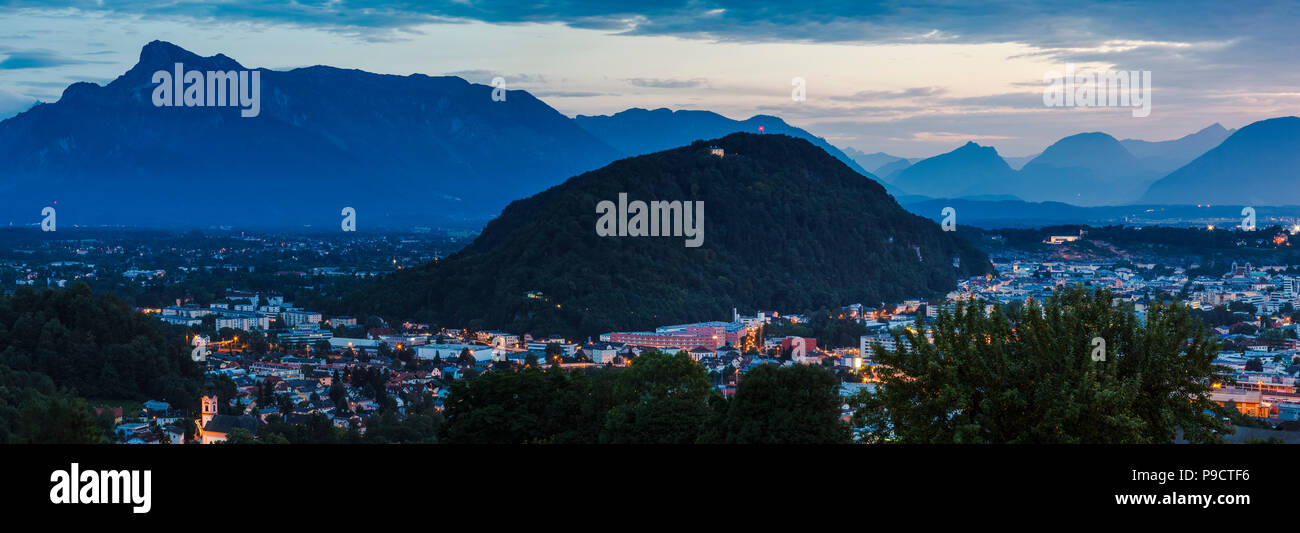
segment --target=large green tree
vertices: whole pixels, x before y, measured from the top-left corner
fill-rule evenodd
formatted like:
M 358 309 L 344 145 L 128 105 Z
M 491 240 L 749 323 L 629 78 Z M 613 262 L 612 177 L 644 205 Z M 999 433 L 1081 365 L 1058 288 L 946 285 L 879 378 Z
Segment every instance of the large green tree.
M 629 367 L 618 375 L 613 392 L 616 406 L 609 412 L 602 441 L 614 443 L 640 443 L 677 444 L 696 443 L 704 435 L 710 414 L 708 399 L 712 390 L 705 368 L 684 352 L 671 355 L 658 352 L 646 352 L 635 358 Z
M 778 366 L 773 364 L 764 364 L 751 369 L 740 381 L 736 393 L 727 409 L 725 425 L 725 439 L 727 443 L 806 444 L 848 443 L 851 435 L 849 425 L 841 420 L 841 408 L 844 402 L 838 393 L 839 381 L 833 373 L 821 367 L 809 365 Z
M 610 401 L 612 384 L 605 373 L 598 373 L 594 379 L 581 372 L 567 372 L 557 367 L 547 368 L 527 367 L 520 370 L 500 370 L 487 372 L 471 379 L 453 382 L 445 406 L 445 422 L 439 428 L 440 442 L 470 444 L 576 443 L 591 443 L 597 441 Z
M 1217 346 L 1200 319 L 1178 303 L 1149 307 L 1144 323 L 1116 303 L 1111 293 L 1075 287 L 1059 290 L 1041 304 L 1034 302 L 1009 315 L 996 306 L 987 315 L 980 301 L 940 314 L 933 327 L 933 344 L 923 334 L 903 333 L 912 347 L 888 351 L 877 347 L 875 357 L 880 384 L 874 393 L 859 394 L 854 422 L 865 430 L 867 440 L 913 443 L 1169 443 L 1181 435 L 1193 442 L 1213 441 L 1215 432 L 1228 431 L 1221 421 L 1224 410 L 1210 399 L 1211 383 L 1229 381 L 1225 368 L 1213 364 Z M 1104 342 L 1104 360 L 1100 356 L 1100 342 Z

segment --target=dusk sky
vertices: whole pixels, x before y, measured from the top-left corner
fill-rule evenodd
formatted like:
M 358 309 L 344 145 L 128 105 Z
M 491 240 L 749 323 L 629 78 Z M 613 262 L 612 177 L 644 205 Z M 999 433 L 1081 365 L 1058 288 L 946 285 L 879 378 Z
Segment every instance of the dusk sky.
M 106 83 L 132 66 L 144 44 L 159 38 L 205 56 L 223 53 L 250 67 L 286 69 L 319 64 L 393 74 L 453 74 L 481 84 L 503 75 L 510 89 L 526 89 L 567 115 L 613 113 L 631 107 L 711 110 L 740 120 L 756 114 L 775 114 L 840 146 L 917 158 L 948 151 L 969 140 L 996 147 L 1004 156 L 1031 156 L 1064 135 L 1101 130 L 1120 138 L 1172 139 L 1218 122 L 1231 129 L 1268 117 L 1295 115 L 1300 99 L 1300 2 L 1253 3 L 1247 12 L 1228 2 L 1175 2 L 1138 6 L 1083 2 L 998 3 L 890 2 L 868 5 L 862 2 L 660 1 L 649 8 L 610 1 L 513 2 L 301 1 L 287 4 L 261 1 L 18 1 L 0 4 L 0 118 L 12 116 L 38 101 L 53 102 L 74 81 Z M 1068 62 L 1078 69 L 1152 71 L 1155 99 L 1150 117 L 1137 118 L 1123 108 L 1047 108 L 1042 103 L 1044 73 L 1063 70 Z M 790 94 L 792 77 L 807 79 L 807 101 L 793 103 Z

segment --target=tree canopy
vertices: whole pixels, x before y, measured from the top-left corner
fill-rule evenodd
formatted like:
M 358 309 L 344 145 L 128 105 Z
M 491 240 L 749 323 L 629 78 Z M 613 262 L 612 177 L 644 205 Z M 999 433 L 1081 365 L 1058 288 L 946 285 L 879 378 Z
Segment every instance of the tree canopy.
M 1178 303 L 1149 307 L 1145 322 L 1116 305 L 1112 293 L 1075 287 L 1060 290 L 1041 303 L 1034 302 L 1009 315 L 997 306 L 986 315 L 981 302 L 968 302 L 951 313 L 941 312 L 934 325 L 932 345 L 921 333 L 901 332 L 915 349 L 875 350 L 879 388 L 854 398 L 858 408 L 853 419 L 870 441 L 916 443 L 1170 443 L 1180 435 L 1192 442 L 1213 441 L 1215 432 L 1228 431 L 1221 421 L 1224 410 L 1210 399 L 1212 383 L 1230 381 L 1225 368 L 1213 364 L 1218 347 L 1201 320 Z

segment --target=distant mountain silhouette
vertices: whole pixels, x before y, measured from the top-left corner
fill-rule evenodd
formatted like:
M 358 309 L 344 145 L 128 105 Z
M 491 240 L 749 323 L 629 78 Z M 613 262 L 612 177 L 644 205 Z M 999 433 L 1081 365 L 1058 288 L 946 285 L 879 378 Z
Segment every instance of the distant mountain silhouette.
M 1222 143 L 1227 138 L 1237 130 L 1226 130 L 1222 125 L 1215 123 L 1197 132 L 1174 140 L 1153 142 L 1133 139 L 1119 141 L 1129 152 L 1142 161 L 1144 166 L 1161 175 L 1165 175 L 1183 166 Z
M 880 179 L 839 149 L 820 137 L 788 124 L 778 117 L 766 115 L 757 115 L 742 121 L 732 119 L 711 111 L 632 108 L 615 114 L 594 116 L 578 115 L 573 119 L 579 126 L 628 156 L 652 153 L 689 144 L 697 140 L 716 138 L 737 132 L 758 133 L 761 126 L 766 134 L 782 134 L 804 139 L 819 147 L 857 172 L 883 183 Z
M 986 194 L 1017 194 L 1016 172 L 1007 165 L 992 147 L 981 146 L 973 142 L 969 142 L 955 150 L 917 162 L 896 174 L 893 183 L 907 193 L 938 198 L 955 198 L 964 196 Z
M 1142 198 L 1143 203 L 1162 204 L 1234 204 L 1259 206 L 1300 205 L 1300 187 L 1296 184 L 1300 173 L 1300 118 L 1289 116 L 1255 122 L 1236 131 L 1218 146 L 1153 184 Z
M 748 311 L 771 308 L 815 311 L 830 302 L 891 302 L 913 297 L 941 295 L 953 289 L 958 278 L 992 272 L 988 258 L 966 240 L 906 211 L 876 183 L 866 179 L 810 142 L 788 136 L 738 133 L 656 153 L 621 160 L 510 205 L 467 247 L 449 258 L 395 274 L 355 293 L 349 306 L 369 314 L 539 334 L 557 333 L 573 338 L 607 332 L 729 316 L 733 306 Z M 596 231 L 600 201 L 615 201 L 625 192 L 632 201 L 704 201 L 703 242 L 699 248 L 686 247 L 683 237 L 601 237 Z M 710 145 L 725 149 L 724 158 L 710 154 Z
M 1090 132 L 1065 137 L 1047 148 L 1043 153 L 1026 164 L 1019 172 L 1019 196 L 1028 201 L 1063 201 L 1078 205 L 1111 205 L 1128 203 L 1139 197 L 1149 184 L 1160 176 L 1147 168 L 1110 135 L 1098 132 Z
M 1016 157 L 1003 157 L 1004 161 L 1014 169 L 1019 170 L 1023 168 L 1026 164 L 1036 158 L 1039 154 Z
M 1037 156 L 1013 159 L 1019 162 L 1019 170 L 992 148 L 969 143 L 954 151 L 908 165 L 904 162 L 892 168 L 887 165 L 878 169 L 878 174 L 907 194 L 939 198 L 968 198 L 976 196 L 1010 194 L 1029 202 L 1063 202 L 1079 206 L 1124 205 L 1136 202 L 1151 185 L 1166 173 L 1161 169 L 1184 164 L 1218 144 L 1228 131 L 1217 124 L 1174 141 L 1152 142 L 1133 140 L 1119 141 L 1107 134 L 1099 132 L 1080 133 L 1060 139 Z
M 908 168 L 913 164 L 910 160 L 904 159 L 898 159 L 893 162 L 883 165 L 875 170 L 875 174 L 888 183 L 895 181 L 900 173 L 904 170 Z
M 182 62 L 186 70 L 240 70 L 245 67 L 225 55 L 201 57 L 169 43 L 154 40 L 142 49 L 138 64 L 106 86 L 78 82 L 67 88 L 59 102 L 40 105 L 0 123 L 0 201 L 5 223 L 36 223 L 42 207 L 57 202 L 60 224 L 221 225 L 338 226 L 342 207 L 356 207 L 358 226 L 434 224 L 463 219 L 487 220 L 511 201 L 540 191 L 574 175 L 606 164 L 622 155 L 528 92 L 508 91 L 505 101 L 493 101 L 491 86 L 472 84 L 458 77 L 396 76 L 319 66 L 283 71 L 261 70 L 261 111 L 255 118 L 241 118 L 237 107 L 154 107 L 152 74 Z
M 886 174 L 910 165 L 913 161 L 906 158 L 891 155 L 883 152 L 866 153 L 851 147 L 844 149 L 845 153 L 863 168 L 881 178 L 887 179 Z M 888 172 L 882 169 L 888 166 Z

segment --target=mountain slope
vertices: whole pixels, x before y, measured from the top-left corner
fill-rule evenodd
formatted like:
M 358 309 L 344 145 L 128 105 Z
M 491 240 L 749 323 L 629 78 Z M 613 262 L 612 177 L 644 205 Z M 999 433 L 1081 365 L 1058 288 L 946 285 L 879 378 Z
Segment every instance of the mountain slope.
M 758 133 L 761 126 L 766 134 L 782 134 L 804 139 L 823 149 L 858 173 L 883 182 L 842 151 L 825 140 L 806 131 L 788 124 L 778 117 L 759 114 L 741 122 L 710 111 L 655 109 L 632 108 L 612 115 L 589 116 L 579 115 L 573 119 L 582 128 L 627 155 L 642 155 L 689 144 L 697 140 L 716 138 L 737 132 Z
M 809 142 L 783 135 L 734 134 L 653 154 L 626 159 L 576 177 L 528 199 L 514 202 L 464 250 L 442 261 L 396 274 L 355 295 L 350 305 L 390 317 L 412 317 L 442 324 L 583 337 L 613 330 L 636 329 L 729 316 L 732 308 L 810 310 L 856 302 L 877 302 L 938 295 L 954 288 L 957 277 L 991 272 L 987 257 L 955 234 L 942 232 L 935 223 L 905 212 L 885 191 Z M 704 245 L 686 248 L 683 237 L 600 237 L 596 232 L 598 202 L 617 201 L 619 193 L 627 193 L 629 200 L 704 201 Z M 710 156 L 709 145 L 724 148 L 726 157 Z M 525 296 L 539 290 L 544 298 Z
M 881 166 L 875 170 L 876 175 L 887 182 L 892 183 L 902 171 L 910 167 L 912 163 L 905 159 L 899 159 L 895 161 Z
M 35 222 L 42 207 L 58 201 L 60 223 L 289 225 L 320 224 L 336 228 L 344 205 L 357 208 L 359 225 L 438 223 L 460 218 L 488 219 L 513 199 L 536 193 L 577 173 L 607 164 L 621 154 L 524 91 L 508 91 L 506 101 L 493 101 L 491 87 L 469 83 L 457 77 L 393 76 L 319 66 L 283 71 L 259 69 L 261 80 L 260 115 L 245 119 L 232 107 L 154 107 L 152 74 L 182 62 L 189 71 L 243 70 L 242 66 L 223 54 L 203 58 L 169 43 L 154 40 L 142 49 L 138 65 L 104 87 L 83 82 L 71 85 L 57 103 L 39 105 L 0 124 L 0 204 L 17 224 Z
M 1068 136 L 1056 142 L 1022 168 L 1019 177 L 1020 197 L 1030 201 L 1063 201 L 1078 205 L 1111 205 L 1128 203 L 1136 198 L 1159 176 L 1148 169 L 1117 140 L 1105 133 L 1092 132 Z
M 999 156 L 994 148 L 981 146 L 973 142 L 969 142 L 955 150 L 917 162 L 897 173 L 893 179 L 895 185 L 910 194 L 941 198 L 952 198 L 970 195 L 989 194 L 1016 194 L 1016 173 Z
M 1300 188 L 1295 185 L 1300 174 L 1300 118 L 1289 116 L 1255 122 L 1235 132 L 1218 146 L 1153 184 L 1142 198 L 1142 202 L 1157 204 L 1187 204 L 1300 205 Z
M 1119 141 L 1129 152 L 1142 161 L 1144 166 L 1163 176 L 1179 168 L 1219 145 L 1236 130 L 1225 129 L 1222 125 L 1215 123 L 1199 131 L 1174 140 L 1153 142 L 1133 139 Z
M 881 167 L 892 166 L 897 168 L 900 163 L 905 167 L 912 163 L 908 159 L 895 156 L 882 152 L 877 152 L 869 154 L 851 147 L 844 150 L 845 153 L 862 167 L 867 170 L 883 178 L 885 173 L 880 171 Z

